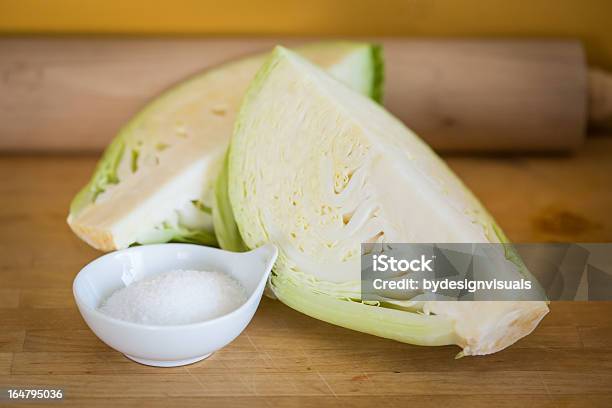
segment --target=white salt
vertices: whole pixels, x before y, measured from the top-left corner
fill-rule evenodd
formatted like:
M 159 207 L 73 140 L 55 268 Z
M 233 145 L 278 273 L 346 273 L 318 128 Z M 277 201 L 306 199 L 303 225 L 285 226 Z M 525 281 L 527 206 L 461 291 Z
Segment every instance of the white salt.
M 116 291 L 102 303 L 99 310 L 107 315 L 121 320 L 138 323 L 154 325 L 175 325 L 195 323 L 212 319 L 228 313 L 236 309 L 246 302 L 247 297 L 244 289 L 238 281 L 225 273 L 213 271 L 179 270 L 168 271 L 133 283 Z

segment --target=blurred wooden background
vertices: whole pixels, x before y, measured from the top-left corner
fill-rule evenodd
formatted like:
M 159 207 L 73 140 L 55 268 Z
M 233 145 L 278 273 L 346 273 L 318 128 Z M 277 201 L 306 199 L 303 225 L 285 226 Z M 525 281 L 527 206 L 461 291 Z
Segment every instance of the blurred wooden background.
M 430 68 L 423 64 L 425 45 L 404 47 L 402 42 L 430 38 L 526 38 L 579 40 L 584 47 L 589 64 L 612 70 L 612 32 L 609 22 L 612 11 L 612 0 L 540 0 L 522 1 L 488 0 L 312 0 L 308 2 L 289 0 L 248 1 L 176 0 L 170 2 L 159 0 L 67 0 L 49 1 L 27 0 L 0 0 L 0 151 L 96 151 L 102 148 L 125 122 L 148 100 L 168 86 L 203 68 L 246 53 L 266 49 L 277 43 L 294 44 L 308 38 L 354 38 L 383 39 L 387 63 L 387 81 L 385 105 L 436 148 L 436 140 L 449 140 L 444 130 L 432 137 L 429 128 L 444 129 L 451 122 L 477 138 L 485 151 L 493 133 L 497 142 L 515 143 L 518 134 L 527 144 L 541 140 L 540 146 L 558 146 L 560 150 L 574 149 L 582 143 L 586 106 L 584 69 L 574 69 L 570 63 L 582 58 L 582 50 L 555 48 L 554 43 L 523 53 L 520 61 L 534 64 L 532 72 L 550 72 L 550 76 L 528 75 L 508 60 L 509 53 L 478 54 L 458 67 L 455 77 L 465 77 L 464 86 L 485 90 L 474 94 L 480 100 L 493 94 L 504 119 L 488 129 L 476 101 L 452 102 L 457 89 L 439 81 L 431 81 Z M 498 78 L 520 72 L 521 78 L 531 78 L 528 89 L 510 82 L 502 88 L 493 86 L 484 76 L 472 71 L 468 66 L 488 59 Z M 442 58 L 454 53 L 456 59 L 470 53 L 449 44 Z M 435 97 L 429 100 L 425 90 L 436 88 Z M 399 86 L 405 78 L 419 78 L 406 86 Z M 545 95 L 538 105 L 533 95 Z M 428 122 L 429 127 L 420 127 L 421 117 Z M 448 118 L 457 109 L 463 116 Z M 453 60 L 443 66 L 457 66 Z
M 445 40 L 369 38 L 384 47 L 385 73 L 384 105 L 438 151 L 573 151 L 582 145 L 587 114 L 587 77 L 582 46 L 576 41 L 528 40 Z M 291 45 L 318 39 L 292 38 L 203 38 L 199 39 L 105 38 L 23 38 L 0 38 L 0 116 L 0 151 L 78 152 L 102 150 L 122 126 L 149 101 L 165 89 L 193 74 L 232 58 L 255 52 L 266 52 L 276 44 Z
M 272 0 L 262 1 L 240 0 L 223 1 L 211 0 L 63 0 L 51 1 L 29 0 L 0 0 L 0 33 L 13 34 L 141 34 L 274 36 L 370 36 L 517 37 L 564 37 L 577 38 L 585 44 L 590 63 L 612 69 L 612 30 L 609 23 L 612 12 L 612 2 L 608 0 L 401 0 L 311 0 L 306 2 L 293 0 Z

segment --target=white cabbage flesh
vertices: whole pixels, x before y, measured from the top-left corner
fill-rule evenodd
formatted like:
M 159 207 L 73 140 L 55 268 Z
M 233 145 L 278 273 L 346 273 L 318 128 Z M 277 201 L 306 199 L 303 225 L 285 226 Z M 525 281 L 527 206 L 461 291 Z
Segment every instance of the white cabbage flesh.
M 265 60 L 266 55 L 262 54 L 222 65 L 198 75 L 174 87 L 149 104 L 122 129 L 107 149 L 89 182 L 73 200 L 67 222 L 76 234 L 95 248 L 107 251 L 126 247 L 132 244 L 177 241 L 216 245 L 211 208 L 214 204 L 214 187 L 241 100 L 250 82 Z M 380 53 L 377 46 L 364 43 L 332 42 L 307 45 L 296 49 L 305 57 L 329 71 L 339 79 L 366 95 L 380 95 Z
M 240 110 L 230 147 L 228 165 L 229 200 L 242 238 L 249 249 L 271 242 L 279 247 L 279 256 L 271 280 L 271 289 L 281 301 L 306 314 L 345 327 L 410 343 L 426 345 L 458 344 L 466 355 L 487 354 L 504 348 L 532 331 L 548 310 L 545 302 L 398 302 L 393 308 L 374 302 L 360 302 L 360 244 L 371 242 L 424 242 L 458 243 L 501 242 L 503 235 L 486 210 L 437 155 L 417 136 L 377 104 L 355 92 L 291 51 L 278 47 L 251 84 Z

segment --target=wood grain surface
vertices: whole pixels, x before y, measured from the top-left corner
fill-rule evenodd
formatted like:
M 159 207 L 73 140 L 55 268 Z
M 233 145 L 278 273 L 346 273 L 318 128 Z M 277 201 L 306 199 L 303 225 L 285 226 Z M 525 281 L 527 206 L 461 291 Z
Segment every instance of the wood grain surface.
M 71 282 L 81 266 L 100 255 L 73 236 L 64 221 L 70 199 L 91 173 L 96 159 L 92 156 L 0 156 L 0 387 L 62 387 L 65 391 L 67 407 L 181 406 L 292 407 L 360 406 L 477 407 L 612 407 L 612 302 L 552 303 L 550 313 L 532 335 L 503 351 L 490 356 L 453 360 L 457 347 L 426 348 L 408 345 L 338 328 L 300 314 L 275 301 L 264 299 L 251 324 L 233 343 L 206 360 L 190 366 L 167 369 L 142 366 L 132 362 L 103 344 L 89 331 L 78 312 L 71 296 Z M 579 155 L 562 157 L 449 157 L 449 164 L 481 198 L 513 241 L 612 241 L 612 138 L 591 138 Z
M 457 40 L 397 39 L 369 39 L 383 45 L 385 57 L 385 106 L 439 151 L 524 151 L 529 150 L 562 151 L 576 149 L 584 140 L 587 117 L 587 71 L 581 44 L 570 40 L 516 39 L 512 40 L 470 39 Z M 121 127 L 152 98 L 170 86 L 204 69 L 250 53 L 268 51 L 276 44 L 293 45 L 317 39 L 235 39 L 193 38 L 189 39 L 115 38 L 0 38 L 0 151 L 98 151 L 104 148 Z M 604 107 L 601 116 L 609 115 L 610 109 Z

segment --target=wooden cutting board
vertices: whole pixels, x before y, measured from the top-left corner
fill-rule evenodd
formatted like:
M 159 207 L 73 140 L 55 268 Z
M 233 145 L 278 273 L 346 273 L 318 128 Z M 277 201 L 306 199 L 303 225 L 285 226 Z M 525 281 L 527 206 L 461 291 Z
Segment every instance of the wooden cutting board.
M 403 344 L 339 328 L 302 315 L 273 300 L 265 299 L 248 329 L 228 347 L 196 365 L 169 369 L 146 367 L 133 363 L 99 341 L 87 328 L 73 303 L 71 281 L 83 265 L 100 255 L 73 236 L 64 221 L 71 197 L 88 178 L 97 158 L 91 156 L 0 156 L 0 387 L 63 387 L 67 399 L 62 406 L 79 407 L 137 406 L 292 407 L 300 406 L 471 407 L 559 406 L 612 407 L 612 302 L 552 303 L 551 312 L 533 334 L 504 351 L 487 357 L 454 359 L 457 347 L 424 348 Z M 591 138 L 582 152 L 573 157 L 490 158 L 478 157 L 451 157 L 449 163 L 483 201 L 514 241 L 612 241 L 612 138 Z

